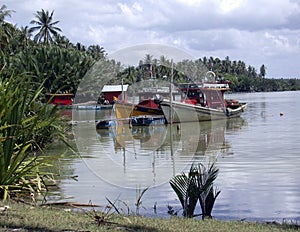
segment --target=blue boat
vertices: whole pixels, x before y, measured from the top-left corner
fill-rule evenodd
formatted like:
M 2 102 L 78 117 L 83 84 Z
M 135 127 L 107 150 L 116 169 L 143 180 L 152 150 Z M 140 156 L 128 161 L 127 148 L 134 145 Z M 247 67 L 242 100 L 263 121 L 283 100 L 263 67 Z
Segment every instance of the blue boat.
M 130 120 L 131 125 L 136 126 L 141 126 L 158 125 L 162 125 L 166 123 L 165 119 L 164 117 L 156 116 L 158 117 L 152 116 L 143 115 L 141 116 L 131 117 Z
M 96 129 L 108 129 L 116 125 L 116 122 L 112 120 L 100 120 L 102 121 L 97 121 L 96 124 Z

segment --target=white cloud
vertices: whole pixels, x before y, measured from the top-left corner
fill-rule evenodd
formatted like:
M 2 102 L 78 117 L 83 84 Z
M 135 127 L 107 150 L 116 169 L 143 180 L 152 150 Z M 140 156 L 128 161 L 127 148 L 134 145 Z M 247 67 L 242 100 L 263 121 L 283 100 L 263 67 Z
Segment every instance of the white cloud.
M 230 13 L 230 12 L 235 10 L 241 7 L 241 5 L 245 3 L 245 0 L 220 0 L 220 8 L 223 13 Z
M 268 32 L 266 32 L 265 35 L 266 39 L 267 39 L 272 42 L 271 43 L 273 46 L 272 45 L 273 49 L 275 45 L 276 48 L 285 49 L 289 49 L 291 47 L 289 41 L 287 37 L 280 35 L 273 35 Z

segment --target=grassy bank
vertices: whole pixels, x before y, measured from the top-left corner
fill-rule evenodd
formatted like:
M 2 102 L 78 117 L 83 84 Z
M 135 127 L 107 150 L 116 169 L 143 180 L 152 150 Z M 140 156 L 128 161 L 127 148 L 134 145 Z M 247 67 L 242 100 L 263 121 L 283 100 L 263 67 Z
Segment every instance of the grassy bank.
M 212 231 L 216 232 L 221 231 L 253 232 L 268 231 L 299 231 L 299 228 L 293 228 L 287 225 L 270 225 L 257 223 L 241 222 L 227 222 L 215 220 L 209 220 L 185 219 L 176 217 L 169 219 L 148 218 L 132 216 L 123 216 L 115 214 L 111 215 L 102 222 L 99 220 L 95 220 L 97 216 L 101 216 L 101 212 L 85 211 L 81 210 L 77 211 L 65 210 L 60 208 L 48 207 L 33 207 L 23 204 L 13 204 L 6 211 L 0 212 L 0 231 Z

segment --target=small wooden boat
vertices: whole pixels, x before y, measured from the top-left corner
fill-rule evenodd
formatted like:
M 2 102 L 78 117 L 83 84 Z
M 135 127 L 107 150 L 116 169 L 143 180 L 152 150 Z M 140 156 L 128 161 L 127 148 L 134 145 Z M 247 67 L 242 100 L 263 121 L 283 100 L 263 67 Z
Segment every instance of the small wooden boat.
M 119 119 L 128 119 L 131 117 L 141 116 L 146 115 L 158 115 L 162 116 L 164 115 L 162 109 L 161 109 L 158 101 L 154 99 L 147 99 L 142 101 L 137 104 L 135 104 L 127 102 L 116 102 L 114 105 L 114 109 L 116 114 L 116 118 Z

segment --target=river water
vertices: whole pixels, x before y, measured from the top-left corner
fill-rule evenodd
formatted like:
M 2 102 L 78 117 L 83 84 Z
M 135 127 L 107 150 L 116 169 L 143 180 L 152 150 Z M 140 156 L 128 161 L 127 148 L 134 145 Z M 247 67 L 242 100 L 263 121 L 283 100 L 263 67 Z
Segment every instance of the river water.
M 173 175 L 187 171 L 192 163 L 200 163 L 207 165 L 212 162 L 216 162 L 219 173 L 214 185 L 221 192 L 216 201 L 212 214 L 216 219 L 229 220 L 241 219 L 262 221 L 271 220 L 300 220 L 300 92 L 247 93 L 226 95 L 227 98 L 231 98 L 248 103 L 248 108 L 240 118 L 201 123 L 184 123 L 180 125 L 166 126 L 136 127 L 130 128 L 125 124 L 114 129 L 106 130 L 96 130 L 94 120 L 113 117 L 110 110 L 73 110 L 73 117 L 78 123 L 73 126 L 75 142 L 82 158 L 69 158 L 61 159 L 60 164 L 61 168 L 68 172 L 60 182 L 60 193 L 63 199 L 85 203 L 91 202 L 94 204 L 107 205 L 106 197 L 117 204 L 125 212 L 136 212 L 136 202 L 137 194 L 147 187 L 150 187 L 143 195 L 139 213 L 148 216 L 168 217 L 168 206 L 182 215 L 180 203 L 168 182 Z M 79 176 L 75 180 L 67 177 L 71 175 Z M 201 213 L 198 206 L 195 213 Z

